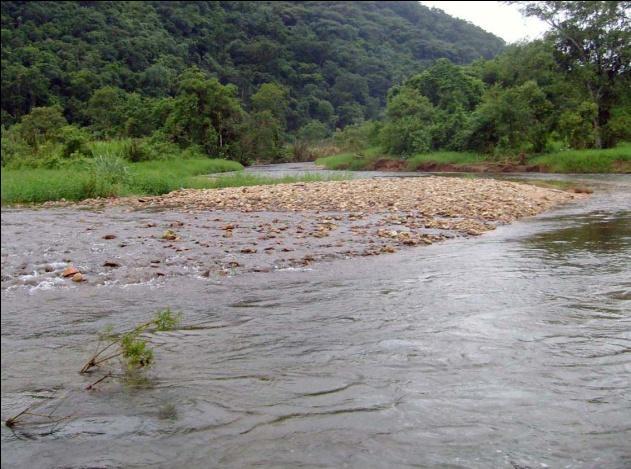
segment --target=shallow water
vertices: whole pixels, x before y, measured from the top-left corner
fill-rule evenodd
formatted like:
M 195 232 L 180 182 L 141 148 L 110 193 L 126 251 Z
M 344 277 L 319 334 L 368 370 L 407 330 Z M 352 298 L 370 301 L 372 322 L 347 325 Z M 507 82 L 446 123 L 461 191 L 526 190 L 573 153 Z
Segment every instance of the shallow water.
M 459 239 L 385 256 L 316 263 L 306 268 L 214 278 L 184 275 L 163 282 L 115 283 L 34 289 L 28 285 L 2 289 L 2 419 L 39 399 L 42 411 L 58 406 L 53 415 L 70 418 L 56 425 L 37 425 L 13 431 L 2 427 L 2 465 L 24 467 L 126 467 L 149 464 L 194 466 L 423 467 L 630 467 L 631 459 L 631 176 L 581 177 L 596 190 L 591 198 L 471 239 Z M 184 328 L 157 336 L 156 363 L 146 382 L 123 384 L 111 382 L 90 393 L 82 388 L 94 379 L 77 373 L 93 346 L 94 335 L 109 323 L 130 327 L 165 306 L 184 312 Z M 3 240 L 3 281 L 6 246 L 32 245 L 34 234 L 26 223 L 19 237 Z M 26 262 L 33 253 L 22 252 Z

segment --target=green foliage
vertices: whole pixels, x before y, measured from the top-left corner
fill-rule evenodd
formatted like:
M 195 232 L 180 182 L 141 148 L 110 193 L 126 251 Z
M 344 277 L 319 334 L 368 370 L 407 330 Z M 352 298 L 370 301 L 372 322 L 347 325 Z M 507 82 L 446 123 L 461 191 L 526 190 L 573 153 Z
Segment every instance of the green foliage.
M 458 150 L 503 157 L 567 148 L 609 147 L 631 138 L 631 30 L 626 12 L 629 2 L 519 2 L 526 14 L 541 18 L 553 27 L 543 40 L 512 45 L 493 58 L 504 47 L 501 41 L 473 26 L 413 2 L 328 2 L 325 9 L 317 2 L 2 2 L 2 167 L 8 169 L 94 167 L 89 160 L 103 154 L 133 163 L 171 159 L 228 158 L 247 164 L 254 161 L 310 160 L 315 154 L 309 146 L 334 132 L 332 140 L 340 150 L 351 153 L 380 144 L 384 152 L 409 158 L 420 153 Z M 83 189 L 68 194 L 162 193 L 180 184 L 190 184 L 190 175 L 162 175 L 151 173 L 121 182 L 119 177 L 89 178 Z
M 157 312 L 154 318 L 153 322 L 157 331 L 167 331 L 175 329 L 181 321 L 183 316 L 181 312 L 175 313 L 169 308 L 165 308 L 167 309 Z
M 558 124 L 559 133 L 572 148 L 581 149 L 592 147 L 596 139 L 596 132 L 593 125 L 593 122 L 597 114 L 597 106 L 591 102 L 584 102 L 579 104 L 576 108 L 563 112 L 559 117 Z
M 316 164 L 332 170 L 351 170 L 351 171 L 367 169 L 369 161 L 364 157 L 356 153 L 344 153 L 316 159 Z
M 245 163 L 262 160 L 263 161 L 278 162 L 283 158 L 282 131 L 282 127 L 279 121 L 270 110 L 266 110 L 256 112 L 247 117 L 245 125 L 242 131 L 242 135 L 238 154 L 240 162 Z
M 81 162 L 74 166 L 57 169 L 30 168 L 26 169 L 2 169 L 2 204 L 29 203 L 38 203 L 61 199 L 79 201 L 87 198 L 132 195 L 159 195 L 184 187 L 206 188 L 214 187 L 214 183 L 207 177 L 202 181 L 195 179 L 197 175 L 239 170 L 243 168 L 239 163 L 233 161 L 205 159 L 179 160 L 171 159 L 136 163 L 127 165 L 119 158 L 110 156 L 116 163 L 109 162 L 107 156 L 101 156 L 104 160 L 102 165 L 94 165 L 89 162 Z M 105 168 L 110 168 L 115 175 L 108 175 Z
M 483 82 L 479 78 L 466 73 L 465 69 L 455 65 L 447 59 L 439 59 L 429 68 L 420 74 L 409 79 L 405 86 L 415 89 L 422 95 L 426 97 L 434 107 L 451 112 L 459 110 L 472 111 L 480 101 L 484 88 Z
M 138 333 L 130 332 L 131 333 L 124 334 L 120 340 L 120 346 L 122 354 L 122 357 L 126 365 L 127 369 L 144 368 L 151 366 L 153 362 L 153 350 L 149 347 L 147 342 L 143 339 L 138 337 Z
M 300 140 L 311 143 L 323 140 L 328 137 L 330 133 L 328 128 L 325 124 L 317 120 L 313 120 L 301 127 L 297 134 L 297 138 Z
M 616 147 L 608 149 L 574 150 L 564 151 L 538 156 L 529 161 L 529 163 L 544 166 L 549 172 L 570 173 L 608 173 L 613 171 L 616 164 L 620 166 L 618 170 L 627 172 L 631 172 L 631 143 L 622 143 Z
M 466 63 L 481 57 L 490 58 L 504 47 L 501 40 L 473 25 L 415 3 L 391 2 L 329 2 L 324 6 L 317 2 L 15 2 L 2 2 L 2 124 L 13 124 L 34 108 L 60 104 L 70 124 L 91 125 L 104 137 L 147 136 L 135 128 L 143 128 L 151 114 L 151 101 L 175 96 L 179 75 L 190 66 L 197 66 L 223 83 L 235 84 L 240 91 L 240 99 L 246 103 L 268 83 L 288 90 L 287 128 L 291 133 L 315 118 L 333 127 L 377 117 L 384 104 L 387 88 L 437 58 L 446 57 L 456 63 Z M 254 103 L 253 111 L 270 110 L 284 124 L 282 116 L 268 107 L 259 110 Z M 131 101 L 142 104 L 134 115 Z
M 62 114 L 62 108 L 55 106 L 52 107 L 41 107 L 33 108 L 29 114 L 23 117 L 20 123 L 19 130 L 20 135 L 27 144 L 36 147 L 45 141 L 55 139 L 61 128 L 68 123 Z
M 199 68 L 192 68 L 185 71 L 178 79 L 179 85 L 178 94 L 173 104 L 173 108 L 165 124 L 165 131 L 166 135 L 184 146 L 199 145 L 208 155 L 223 157 L 235 157 L 236 143 L 239 138 L 240 124 L 243 118 L 243 112 L 239 102 L 236 97 L 236 88 L 231 85 L 224 86 L 215 78 L 208 78 Z
M 614 142 L 631 141 L 631 102 L 628 104 L 624 104 L 611 109 L 610 117 L 604 129 L 605 140 L 609 142 Z M 631 97 L 629 97 L 628 101 L 631 101 Z
M 549 132 L 549 124 L 547 120 L 551 106 L 545 95 L 534 81 L 528 81 L 522 85 L 506 89 L 494 86 L 484 96 L 483 101 L 473 114 L 471 133 L 469 139 L 468 147 L 478 151 L 494 151 L 503 155 L 512 153 L 516 154 L 522 152 L 540 152 L 544 150 Z
M 18 125 L 15 125 L 7 130 L 2 126 L 1 135 L 1 150 L 0 155 L 2 168 L 12 164 L 18 166 L 22 158 L 32 152 L 32 148 L 27 143 L 21 136 Z
M 344 150 L 353 151 L 358 151 L 369 146 L 373 146 L 378 143 L 380 127 L 378 123 L 370 121 L 360 124 L 351 125 L 341 130 L 338 129 L 333 136 L 333 140 L 336 146 Z
M 322 177 L 309 175 L 301 177 L 269 178 L 239 173 L 243 166 L 233 161 L 206 159 L 149 161 L 127 165 L 130 171 L 122 184 L 116 178 L 114 183 L 98 183 L 89 165 L 81 165 L 67 169 L 2 169 L 2 204 L 35 203 L 59 200 L 79 201 L 88 198 L 133 195 L 159 195 L 183 188 L 206 189 L 308 181 L 326 180 Z M 234 171 L 238 174 L 210 178 L 208 174 Z M 339 179 L 343 176 L 334 176 L 333 179 Z
M 398 89 L 394 89 L 389 96 L 387 111 L 387 120 L 381 132 L 381 140 L 387 152 L 405 157 L 417 153 L 429 151 L 431 147 L 431 137 L 430 130 L 432 126 L 435 112 L 433 107 L 428 98 L 422 95 L 415 87 L 405 86 Z
M 466 150 L 502 157 L 569 147 L 579 149 L 614 145 L 618 141 L 630 139 L 631 125 L 631 29 L 624 13 L 626 2 L 519 2 L 527 14 L 537 16 L 551 24 L 552 32 L 543 40 L 514 45 L 492 60 L 476 62 L 470 66 L 457 66 L 444 59 L 437 60 L 431 67 L 409 79 L 404 85 L 390 89 L 382 138 L 384 147 L 390 152 L 404 156 L 428 150 Z
M 129 165 L 122 159 L 116 156 L 107 154 L 100 154 L 90 161 L 90 171 L 96 181 L 100 181 L 113 186 L 118 185 L 122 185 L 129 181 L 130 175 Z
M 284 125 L 286 120 L 289 102 L 288 90 L 286 88 L 275 83 L 264 83 L 259 88 L 257 92 L 251 97 L 252 106 L 252 110 L 257 113 L 268 111 L 276 120 Z
M 380 147 L 375 146 L 362 149 L 358 152 L 343 153 L 325 157 L 318 158 L 315 164 L 334 170 L 348 170 L 352 171 L 372 169 L 372 165 L 379 159 L 392 159 L 390 155 L 384 154 Z
M 92 155 L 91 151 L 88 146 L 90 135 L 86 130 L 73 125 L 67 125 L 60 128 L 57 135 L 57 139 L 63 146 L 61 151 L 63 158 L 68 158 L 80 156 L 84 156 L 88 157 Z
M 125 118 L 124 108 L 126 100 L 126 95 L 125 91 L 119 88 L 111 86 L 106 86 L 95 91 L 88 101 L 85 113 L 90 119 L 93 128 L 99 135 L 112 137 L 120 134 L 126 119 Z
M 427 163 L 462 165 L 477 164 L 485 162 L 483 155 L 467 152 L 443 152 L 434 152 L 422 154 L 418 154 L 408 159 L 408 170 L 413 171 L 419 168 L 422 164 Z
M 156 313 L 153 319 L 139 325 L 129 331 L 118 334 L 113 334 L 113 327 L 109 326 L 99 334 L 99 343 L 95 352 L 80 370 L 82 374 L 119 356 L 127 372 L 132 372 L 145 369 L 151 366 L 154 360 L 154 354 L 150 346 L 151 340 L 149 334 L 162 331 L 172 330 L 181 322 L 182 313 L 173 313 L 169 308 Z M 110 371 L 106 376 L 112 376 Z M 92 389 L 93 384 L 87 388 Z M 105 377 L 96 382 L 101 382 Z
M 554 47 L 556 54 L 556 60 L 566 79 L 569 83 L 581 89 L 588 99 L 596 105 L 596 115 L 594 120 L 595 144 L 596 148 L 613 146 L 616 142 L 616 133 L 607 133 L 607 127 L 612 114 L 612 109 L 622 100 L 628 101 L 629 89 L 631 89 L 631 24 L 629 20 L 629 9 L 631 5 L 628 1 L 532 1 L 519 3 L 525 15 L 537 17 L 550 25 L 553 29 L 548 36 Z

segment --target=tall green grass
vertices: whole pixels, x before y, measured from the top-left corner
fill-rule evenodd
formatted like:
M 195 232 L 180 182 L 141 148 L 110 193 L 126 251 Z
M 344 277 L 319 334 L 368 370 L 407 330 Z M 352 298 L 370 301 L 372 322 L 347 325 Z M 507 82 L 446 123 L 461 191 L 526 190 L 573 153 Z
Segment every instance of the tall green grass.
M 608 173 L 615 170 L 626 172 L 631 172 L 631 143 L 623 143 L 614 148 L 606 149 L 574 150 L 567 150 L 538 156 L 529 160 L 529 163 L 543 166 L 548 172 L 569 173 Z
M 114 158 L 98 164 L 67 169 L 34 169 L 2 170 L 2 204 L 39 203 L 64 199 L 70 201 L 77 201 L 89 198 L 137 195 L 159 195 L 183 188 L 206 189 L 300 182 L 347 179 L 347 175 L 339 174 L 332 177 L 325 177 L 318 175 L 308 175 L 278 178 L 257 176 L 240 172 L 243 168 L 239 163 L 225 160 L 186 160 L 182 161 L 166 160 L 127 164 L 122 160 Z M 209 177 L 208 174 L 227 172 L 232 171 L 236 173 Z
M 328 169 L 337 170 L 349 170 L 353 171 L 369 169 L 373 163 L 379 159 L 388 159 L 393 158 L 386 154 L 378 147 L 369 147 L 356 152 L 350 152 L 319 158 L 314 162 L 318 165 L 323 166 Z
M 631 143 L 623 143 L 612 149 L 565 150 L 532 157 L 528 160 L 528 164 L 541 166 L 546 172 L 565 173 L 592 173 L 631 172 Z M 451 152 L 442 151 L 415 155 L 407 160 L 407 170 L 414 171 L 426 163 L 462 165 L 482 164 L 486 162 L 494 163 L 498 161 L 497 158 L 487 159 L 485 155 L 465 152 Z M 374 162 L 379 158 L 392 158 L 382 154 L 374 147 L 363 151 L 335 155 L 317 159 L 315 163 L 330 169 L 343 169 L 353 171 L 371 169 Z
M 204 174 L 243 170 L 243 166 L 236 162 L 216 159 L 166 160 L 132 163 L 127 163 L 118 158 L 103 158 L 97 157 L 92 162 L 61 169 L 2 169 L 2 181 L 1 196 L 2 204 L 29 203 L 38 203 L 62 199 L 74 201 L 97 197 L 107 197 L 129 195 L 157 195 L 181 188 L 199 185 L 199 181 L 194 177 Z
M 344 153 L 317 159 L 316 164 L 324 166 L 328 169 L 344 169 L 353 171 L 371 169 L 373 164 L 379 159 L 393 159 L 393 157 L 384 153 L 377 147 L 372 147 L 359 152 L 349 153 Z M 478 154 L 462 152 L 434 152 L 425 154 L 417 154 L 407 160 L 407 169 L 413 171 L 423 164 L 429 162 L 441 164 L 472 164 L 484 162 L 484 157 Z
M 443 151 L 424 154 L 417 154 L 408 159 L 408 169 L 412 171 L 415 170 L 425 163 L 449 164 L 458 165 L 463 165 L 483 163 L 485 161 L 484 156 L 479 154 L 466 152 L 454 152 Z

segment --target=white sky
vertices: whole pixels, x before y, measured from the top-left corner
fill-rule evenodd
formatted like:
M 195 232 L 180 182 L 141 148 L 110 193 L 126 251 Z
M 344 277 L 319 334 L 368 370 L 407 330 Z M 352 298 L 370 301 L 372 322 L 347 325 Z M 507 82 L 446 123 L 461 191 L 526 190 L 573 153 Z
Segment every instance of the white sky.
M 452 16 L 466 20 L 502 38 L 509 43 L 525 39 L 529 40 L 540 38 L 548 28 L 545 23 L 535 18 L 526 18 L 522 16 L 517 5 L 509 5 L 496 1 L 420 1 L 423 5 L 440 9 Z

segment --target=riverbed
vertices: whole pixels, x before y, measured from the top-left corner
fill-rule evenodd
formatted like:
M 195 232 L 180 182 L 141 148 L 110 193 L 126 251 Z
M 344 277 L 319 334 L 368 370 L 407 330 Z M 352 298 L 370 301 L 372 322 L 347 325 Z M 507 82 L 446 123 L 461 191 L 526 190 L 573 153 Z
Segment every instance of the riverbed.
M 240 270 L 229 256 L 210 267 L 196 261 L 194 241 L 159 240 L 165 227 L 179 234 L 189 220 L 176 213 L 165 213 L 155 227 L 155 212 L 127 212 L 105 219 L 91 210 L 49 209 L 32 213 L 3 211 L 2 366 L 2 419 L 37 401 L 66 421 L 2 430 L 2 466 L 35 467 L 225 466 L 390 467 L 420 466 L 479 467 L 623 467 L 631 465 L 631 228 L 631 176 L 566 176 L 594 189 L 591 197 L 474 237 L 455 236 L 438 243 L 379 256 L 268 263 L 263 245 L 251 268 Z M 145 381 L 137 383 L 106 382 L 95 391 L 83 390 L 95 377 L 77 374 L 94 345 L 95 334 L 109 324 L 129 328 L 167 306 L 184 314 L 183 327 L 157 336 L 156 362 Z M 59 278 L 56 265 L 29 265 L 29 259 L 48 248 L 62 263 L 82 252 L 99 259 L 99 267 L 108 261 L 107 245 L 123 250 L 148 250 L 141 266 L 137 255 L 131 263 L 90 272 L 91 280 L 76 284 Z M 4 278 L 6 252 L 22 255 L 24 266 L 11 259 L 17 274 Z M 216 232 L 223 240 L 226 225 L 243 223 L 243 215 L 223 215 Z M 295 214 L 284 214 L 274 227 L 296 226 Z M 147 244 L 138 232 L 155 231 L 155 239 Z M 77 247 L 77 240 L 91 239 L 93 244 Z

